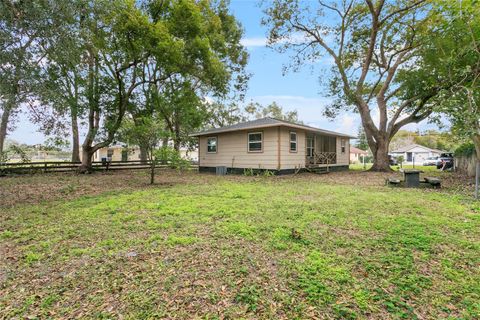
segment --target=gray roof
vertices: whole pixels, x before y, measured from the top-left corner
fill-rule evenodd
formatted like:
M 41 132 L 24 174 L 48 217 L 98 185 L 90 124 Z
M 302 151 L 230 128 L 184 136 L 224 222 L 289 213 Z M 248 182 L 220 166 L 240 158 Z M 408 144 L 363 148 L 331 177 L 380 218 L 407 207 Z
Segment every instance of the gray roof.
M 396 149 L 398 150 L 391 151 L 391 153 L 402 153 L 407 152 L 412 149 L 417 147 L 422 148 L 429 151 L 429 152 L 440 153 L 445 153 L 446 151 L 435 149 L 434 149 L 424 146 L 417 144 L 411 144 L 406 146 Z
M 349 135 L 332 131 L 317 128 L 305 125 L 277 119 L 269 117 L 239 123 L 232 125 L 219 128 L 214 128 L 191 134 L 192 137 L 199 136 L 228 132 L 262 128 L 271 127 L 275 127 L 282 126 L 305 130 L 332 136 L 338 136 L 355 139 L 356 137 Z

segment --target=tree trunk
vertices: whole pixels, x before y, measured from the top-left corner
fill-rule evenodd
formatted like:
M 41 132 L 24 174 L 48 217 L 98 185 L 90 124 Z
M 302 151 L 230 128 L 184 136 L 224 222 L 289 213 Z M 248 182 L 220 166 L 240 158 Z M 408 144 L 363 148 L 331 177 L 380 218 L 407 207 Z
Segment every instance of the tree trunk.
M 80 173 L 90 173 L 92 170 L 92 161 L 93 153 L 95 152 L 91 146 L 85 146 L 85 143 L 82 147 L 82 155 L 81 164 L 78 169 Z
M 162 141 L 162 147 L 167 147 L 168 145 L 168 138 L 163 138 Z
M 150 184 L 154 184 L 155 176 L 155 162 L 152 158 L 151 165 L 150 180 Z
M 71 116 L 72 136 L 72 162 L 80 162 L 80 145 L 79 140 L 78 121 L 76 112 L 72 109 Z
M 179 152 L 180 150 L 180 139 L 176 137 L 174 139 L 174 149 Z
M 373 165 L 370 171 L 387 172 L 391 172 L 392 170 L 390 164 L 388 153 L 388 146 L 389 144 L 387 139 L 378 139 L 373 147 L 373 149 L 371 145 L 374 161 Z
M 4 146 L 7 134 L 7 128 L 8 122 L 10 115 L 10 111 L 8 107 L 6 107 L 2 115 L 0 123 L 0 155 L 4 150 Z

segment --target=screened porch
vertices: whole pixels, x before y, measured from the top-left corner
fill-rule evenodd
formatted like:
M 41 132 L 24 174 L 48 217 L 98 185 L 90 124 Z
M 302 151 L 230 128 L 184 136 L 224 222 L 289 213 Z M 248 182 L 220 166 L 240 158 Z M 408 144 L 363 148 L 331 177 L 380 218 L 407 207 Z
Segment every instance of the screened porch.
M 317 133 L 306 133 L 306 167 L 311 167 L 336 164 L 337 162 L 337 139 L 335 136 L 331 136 L 321 135 Z

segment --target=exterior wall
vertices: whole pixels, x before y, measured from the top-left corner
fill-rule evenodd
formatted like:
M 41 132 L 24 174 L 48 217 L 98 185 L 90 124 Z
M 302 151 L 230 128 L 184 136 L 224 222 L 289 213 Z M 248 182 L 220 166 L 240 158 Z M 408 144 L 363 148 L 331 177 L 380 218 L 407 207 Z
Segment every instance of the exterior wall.
M 93 161 L 101 161 L 103 157 L 104 158 L 107 158 L 107 153 L 109 149 L 114 151 L 111 160 L 112 161 L 122 161 L 122 151 L 125 149 L 122 147 L 111 147 L 109 148 L 102 148 L 98 150 L 94 153 Z M 139 160 L 140 158 L 140 152 L 139 148 L 129 148 L 128 156 L 127 160 L 130 161 Z
M 198 161 L 198 150 L 193 150 L 189 151 L 185 149 L 181 149 L 180 151 L 180 155 L 182 158 L 194 161 Z
M 238 168 L 243 170 L 245 168 L 278 170 L 293 170 L 299 168 L 304 168 L 306 163 L 306 139 L 307 131 L 300 129 L 295 129 L 287 127 L 275 127 L 255 130 L 246 130 L 216 134 L 209 136 L 203 136 L 199 137 L 199 166 L 206 169 L 218 166 L 225 166 L 228 168 Z M 341 153 L 341 138 L 337 137 L 334 141 L 336 142 L 335 149 L 337 153 L 337 163 L 329 166 L 349 166 L 349 139 L 345 137 L 345 152 Z M 248 132 L 263 132 L 263 152 L 248 152 Z M 217 137 L 217 153 L 207 153 L 207 139 L 210 137 Z M 297 152 L 290 152 L 290 132 L 297 132 Z
M 102 148 L 96 151 L 93 156 L 93 161 L 100 161 L 104 158 L 107 158 L 107 153 L 109 149 L 114 151 L 113 153 L 111 161 L 122 161 L 122 151 L 125 149 L 122 147 L 115 146 L 111 147 Z M 187 151 L 186 149 L 181 149 L 180 154 L 182 158 L 194 161 L 198 161 L 198 150 Z M 137 147 L 129 147 L 129 149 L 127 161 L 138 161 L 140 158 L 140 149 Z M 82 157 L 82 153 L 80 153 L 80 157 Z
M 280 169 L 290 169 L 301 168 L 305 167 L 306 157 L 306 132 L 302 130 L 294 129 L 286 127 L 280 127 L 280 160 L 281 164 Z M 297 152 L 290 152 L 290 132 L 297 132 Z
M 390 153 L 392 156 L 397 157 L 402 156 L 404 159 L 404 164 L 410 164 L 414 163 L 411 161 L 407 161 L 408 157 L 407 158 L 407 153 L 412 153 L 414 157 L 413 159 L 416 165 L 421 165 L 427 158 L 432 157 L 439 157 L 440 153 L 426 151 L 425 149 L 421 148 L 413 148 L 407 152 L 401 153 Z
M 349 165 L 350 150 L 349 139 L 347 138 L 337 137 L 336 150 L 337 155 L 337 159 L 336 164 L 339 165 Z M 341 140 L 344 139 L 345 141 L 345 151 L 343 154 L 341 151 Z
M 276 126 L 273 128 L 266 128 L 255 130 L 245 130 L 211 135 L 217 138 L 217 153 L 207 153 L 207 138 L 211 136 L 201 136 L 199 139 L 199 162 L 200 166 L 207 167 L 224 166 L 236 168 L 248 168 L 276 170 L 278 166 L 278 130 Z M 248 132 L 263 132 L 263 137 L 262 152 L 248 152 Z
M 350 153 L 350 163 L 356 163 L 360 162 L 360 154 L 358 153 Z

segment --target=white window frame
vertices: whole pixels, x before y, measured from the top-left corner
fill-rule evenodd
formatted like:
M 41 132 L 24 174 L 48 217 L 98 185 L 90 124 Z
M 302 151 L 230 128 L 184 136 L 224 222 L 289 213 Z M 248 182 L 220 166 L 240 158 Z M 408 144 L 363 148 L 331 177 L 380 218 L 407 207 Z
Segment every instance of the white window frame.
M 341 153 L 345 153 L 346 151 L 346 139 L 342 138 L 341 141 Z
M 216 136 L 209 136 L 211 137 L 207 137 L 207 153 L 212 154 L 214 154 L 218 152 L 218 137 Z M 209 151 L 209 143 L 210 139 L 214 139 L 215 141 L 215 151 Z
M 296 153 L 298 150 L 298 136 L 296 131 L 290 131 L 289 134 L 289 151 L 292 153 Z M 295 140 L 292 140 L 292 134 L 296 135 L 295 136 Z M 295 149 L 292 149 L 292 143 L 296 144 L 295 145 Z
M 258 131 L 256 132 L 248 132 L 247 137 L 247 149 L 249 153 L 259 153 L 263 152 L 263 133 L 262 131 Z M 250 148 L 250 144 L 252 143 L 260 143 L 261 147 L 261 149 L 259 150 L 251 150 Z M 257 135 L 255 134 L 259 134 L 261 135 L 261 139 L 259 140 L 250 141 L 250 136 L 253 135 Z

